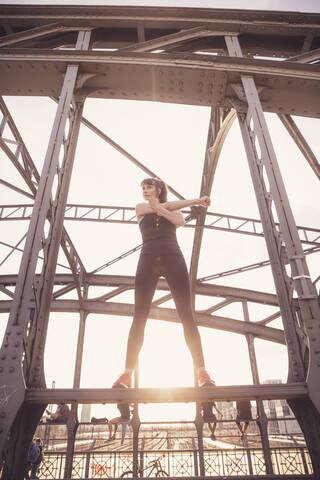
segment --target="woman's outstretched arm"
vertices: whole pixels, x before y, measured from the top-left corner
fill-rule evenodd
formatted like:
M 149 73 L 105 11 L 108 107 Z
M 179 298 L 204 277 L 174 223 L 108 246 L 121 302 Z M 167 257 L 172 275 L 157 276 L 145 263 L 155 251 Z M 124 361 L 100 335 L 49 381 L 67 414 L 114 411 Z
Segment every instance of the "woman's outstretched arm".
M 209 196 L 202 196 L 202 197 L 194 199 L 187 200 L 183 200 L 169 201 L 162 204 L 161 205 L 168 210 L 172 211 L 195 205 L 199 205 L 204 207 L 208 207 L 211 203 L 210 198 Z

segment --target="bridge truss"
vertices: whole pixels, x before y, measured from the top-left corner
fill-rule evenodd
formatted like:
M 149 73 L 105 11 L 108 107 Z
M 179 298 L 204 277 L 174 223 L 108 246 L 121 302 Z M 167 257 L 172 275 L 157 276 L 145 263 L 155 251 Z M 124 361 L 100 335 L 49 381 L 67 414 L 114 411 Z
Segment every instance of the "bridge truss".
M 320 164 L 291 115 L 320 118 L 320 14 L 203 9 L 73 6 L 6 6 L 0 9 L 0 92 L 2 96 L 46 96 L 57 103 L 55 118 L 41 174 L 37 169 L 5 101 L 1 100 L 0 147 L 18 173 L 16 185 L 1 178 L 2 185 L 25 196 L 28 204 L 2 205 L 0 211 L 2 225 L 12 219 L 29 220 L 28 234 L 11 246 L 8 256 L 23 249 L 19 272 L 0 275 L 0 290 L 6 298 L 0 301 L 0 312 L 10 313 L 0 353 L 0 385 L 12 388 L 9 400 L 1 403 L 0 426 L 0 445 L 9 478 L 23 478 L 27 447 L 47 404 L 62 401 L 73 403 L 68 425 L 68 446 L 64 476 L 71 478 L 74 443 L 78 423 L 77 403 L 136 402 L 133 418 L 133 473 L 138 474 L 139 402 L 198 401 L 195 423 L 198 436 L 199 476 L 205 476 L 202 441 L 203 423 L 198 402 L 209 399 L 256 399 L 266 471 L 270 478 L 274 473 L 262 400 L 268 398 L 287 398 L 304 434 L 316 478 L 320 473 L 320 307 L 315 283 L 311 278 L 305 257 L 319 249 L 319 230 L 305 226 L 296 226 L 263 112 L 277 114 L 319 179 Z M 137 389 L 120 392 L 109 389 L 80 389 L 86 318 L 92 312 L 110 315 L 132 315 L 133 305 L 117 301 L 117 296 L 133 287 L 134 277 L 100 273 L 103 269 L 137 250 L 140 245 L 88 273 L 66 229 L 64 220 L 135 223 L 134 212 L 125 206 L 66 205 L 80 127 L 84 124 L 148 175 L 157 175 L 82 115 L 86 98 L 148 100 L 170 103 L 209 106 L 211 110 L 200 195 L 210 194 L 221 149 L 234 120 L 239 122 L 261 219 L 238 217 L 195 209 L 186 212 L 188 227 L 194 229 L 190 274 L 193 296 L 221 297 L 220 303 L 195 313 L 198 325 L 239 333 L 247 339 L 254 386 L 203 388 L 164 391 Z M 204 230 L 209 228 L 264 237 L 270 258 L 260 262 L 198 279 L 199 257 Z M 50 311 L 79 312 L 80 317 L 73 389 L 46 389 L 44 367 L 44 352 Z M 255 337 L 287 345 L 289 361 L 288 384 L 260 386 L 254 347 Z M 261 267 L 271 264 L 276 294 L 211 284 L 209 280 Z M 166 294 L 153 303 L 150 317 L 177 322 L 175 310 L 160 306 L 170 298 L 166 282 L 162 279 L 157 287 Z M 275 306 L 278 312 L 258 322 L 249 321 L 248 302 Z M 219 309 L 233 302 L 241 302 L 244 321 L 219 315 Z M 60 247 L 68 262 L 66 274 L 55 272 Z M 109 291 L 97 298 L 89 297 L 89 287 L 106 286 Z M 268 323 L 281 316 L 283 329 L 270 327 Z M 182 200 L 183 195 L 170 186 L 171 193 Z

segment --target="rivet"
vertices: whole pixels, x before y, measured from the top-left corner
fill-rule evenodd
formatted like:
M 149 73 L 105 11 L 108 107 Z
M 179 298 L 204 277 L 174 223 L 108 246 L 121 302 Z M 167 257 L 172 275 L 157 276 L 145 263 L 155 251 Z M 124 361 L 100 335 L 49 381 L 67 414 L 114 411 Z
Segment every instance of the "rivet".
M 3 367 L 0 367 L 0 373 L 4 372 L 3 371 Z
M 2 418 L 5 418 L 6 414 L 3 410 L 0 414 L 1 419 Z
M 17 342 L 13 345 L 16 347 L 18 347 L 20 344 L 20 342 Z
M 6 356 L 6 354 L 3 354 L 1 357 L 2 360 L 5 360 Z
M 9 370 L 10 373 L 13 373 L 15 371 L 14 367 L 10 367 Z
M 12 359 L 16 359 L 17 357 L 17 355 L 15 353 L 13 356 L 12 354 Z

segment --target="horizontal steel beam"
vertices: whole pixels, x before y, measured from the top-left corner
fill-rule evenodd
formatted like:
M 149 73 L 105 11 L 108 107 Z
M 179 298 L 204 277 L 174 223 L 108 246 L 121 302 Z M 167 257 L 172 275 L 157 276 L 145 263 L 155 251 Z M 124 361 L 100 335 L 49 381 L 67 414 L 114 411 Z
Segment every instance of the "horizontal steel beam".
M 299 115 L 318 118 L 320 114 L 320 68 L 316 65 L 249 58 L 241 58 L 192 54 L 136 53 L 91 51 L 82 55 L 72 50 L 47 50 L 39 48 L 14 50 L 8 49 L 0 49 L 0 95 L 25 95 L 58 97 L 61 86 L 61 80 L 68 64 L 80 63 L 81 74 L 84 80 L 77 92 L 80 97 L 123 99 L 129 99 L 170 103 L 221 107 L 228 108 L 235 106 L 241 112 L 247 112 L 247 104 L 239 100 L 232 86 L 240 83 L 242 74 L 254 74 L 257 85 L 262 88 L 260 96 L 264 111 L 286 114 Z
M 10 21 L 10 25 L 37 25 L 45 23 L 63 21 L 69 25 L 89 25 L 113 28 L 121 26 L 134 28 L 138 23 L 143 22 L 146 27 L 159 29 L 170 28 L 184 28 L 205 23 L 211 26 L 225 28 L 252 33 L 268 32 L 270 34 L 299 34 L 304 35 L 311 29 L 317 33 L 320 27 L 319 13 L 305 13 L 295 12 L 228 9 L 206 8 L 193 8 L 183 9 L 175 7 L 122 6 L 46 5 L 1 5 L 0 19 L 6 22 Z
M 80 204 L 67 204 L 65 212 L 65 220 L 94 222 L 107 223 L 114 223 L 137 224 L 135 210 L 133 207 L 111 206 L 88 205 Z M 203 228 L 230 232 L 262 237 L 264 236 L 261 220 L 245 217 L 236 216 L 213 212 L 207 212 Z M 17 204 L 13 205 L 0 205 L 0 221 L 23 220 L 30 220 L 32 213 L 33 205 L 27 204 Z M 297 226 L 301 242 L 310 245 L 320 245 L 320 229 L 309 227 Z M 187 228 L 198 228 L 199 225 L 189 223 L 184 226 Z M 185 216 L 190 214 L 190 210 L 183 210 L 182 212 Z M 278 222 L 275 226 L 279 227 Z
M 214 56 L 190 54 L 164 53 L 160 54 L 140 52 L 118 52 L 62 50 L 16 49 L 1 48 L 0 52 L 0 61 L 46 62 L 46 64 L 53 62 L 71 63 L 118 64 L 143 65 L 181 67 L 188 69 L 198 68 L 232 73 L 235 72 L 242 75 L 247 74 L 259 74 L 300 79 L 304 79 L 320 81 L 320 71 L 317 65 L 299 63 L 286 61 L 282 62 L 271 60 L 229 57 L 227 56 Z
M 307 386 L 303 383 L 296 383 L 292 384 L 271 384 L 249 385 L 225 386 L 205 388 L 196 388 L 192 387 L 178 388 L 163 388 L 117 389 L 49 389 L 44 390 L 40 389 L 29 389 L 26 393 L 26 401 L 32 403 L 69 403 L 77 401 L 81 403 L 168 403 L 178 402 L 181 403 L 210 401 L 223 401 L 252 400 L 302 398 L 307 396 Z
M 222 297 L 224 298 L 231 297 L 239 301 L 245 300 L 250 302 L 259 303 L 272 306 L 279 306 L 277 297 L 275 294 L 246 289 L 213 284 L 197 283 L 196 288 L 196 294 L 213 297 Z M 83 284 L 89 286 L 120 287 L 127 287 L 134 288 L 134 276 L 112 275 L 93 274 L 87 273 L 83 280 Z M 55 279 L 55 285 L 67 285 L 74 282 L 74 277 L 70 274 L 56 274 Z M 17 274 L 0 275 L 0 285 L 7 286 L 15 286 L 17 281 Z M 157 289 L 167 291 L 169 290 L 168 284 L 164 279 L 160 279 L 157 285 Z M 40 278 L 36 274 L 35 279 Z
M 247 322 L 226 317 L 208 314 L 201 312 L 195 312 L 196 325 L 244 335 L 251 334 L 258 338 L 269 341 L 281 344 L 285 344 L 284 334 L 282 330 L 262 325 L 255 322 Z M 76 313 L 82 310 L 90 314 L 97 314 L 132 317 L 134 313 L 134 305 L 125 303 L 107 302 L 92 300 L 82 301 L 81 303 L 77 300 L 52 300 L 50 308 L 50 312 L 55 312 Z M 180 323 L 180 320 L 175 309 L 152 306 L 149 313 L 148 318 L 176 323 Z M 0 313 L 9 313 L 12 300 L 0 301 Z

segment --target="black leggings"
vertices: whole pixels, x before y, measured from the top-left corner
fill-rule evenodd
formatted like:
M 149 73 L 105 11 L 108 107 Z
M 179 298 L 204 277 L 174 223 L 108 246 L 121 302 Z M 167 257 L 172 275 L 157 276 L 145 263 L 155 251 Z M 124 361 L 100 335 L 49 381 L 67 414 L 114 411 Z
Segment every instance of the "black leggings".
M 163 275 L 166 279 L 172 294 L 176 307 L 178 315 L 182 322 L 186 341 L 196 367 L 200 367 L 204 366 L 204 360 L 200 335 L 195 322 L 191 306 L 191 298 L 188 271 L 183 256 L 177 255 L 167 255 L 161 256 L 141 254 L 137 268 L 135 280 L 135 312 L 132 325 L 129 334 L 127 347 L 126 368 L 130 369 L 134 369 L 141 348 L 143 343 L 145 327 L 154 294 L 159 277 Z

